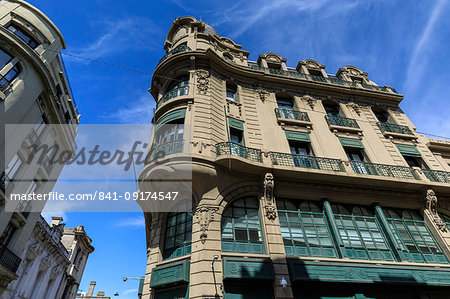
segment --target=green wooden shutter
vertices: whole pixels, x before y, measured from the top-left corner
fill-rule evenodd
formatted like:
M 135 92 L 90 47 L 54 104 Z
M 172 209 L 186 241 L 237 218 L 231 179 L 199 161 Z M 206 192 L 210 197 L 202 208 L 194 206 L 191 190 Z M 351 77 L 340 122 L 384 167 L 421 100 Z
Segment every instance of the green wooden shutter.
M 172 111 L 166 114 L 157 121 L 156 129 L 157 127 L 157 129 L 162 125 L 170 122 L 174 120 L 184 118 L 185 116 L 186 108 L 182 108 L 184 109 L 180 109 Z
M 353 148 L 364 149 L 364 147 L 361 141 L 362 140 L 357 139 L 341 137 L 339 137 L 339 141 L 340 141 L 343 147 L 348 147 Z
M 421 155 L 420 153 L 414 145 L 408 145 L 400 144 L 396 144 L 397 147 L 401 154 L 405 156 L 416 157 L 421 157 Z
M 228 124 L 230 128 L 233 128 L 239 130 L 244 131 L 244 129 L 243 122 L 232 118 L 228 117 Z
M 289 140 L 291 140 L 303 142 L 311 142 L 309 136 L 309 134 L 304 132 L 289 131 L 285 131 L 286 137 Z

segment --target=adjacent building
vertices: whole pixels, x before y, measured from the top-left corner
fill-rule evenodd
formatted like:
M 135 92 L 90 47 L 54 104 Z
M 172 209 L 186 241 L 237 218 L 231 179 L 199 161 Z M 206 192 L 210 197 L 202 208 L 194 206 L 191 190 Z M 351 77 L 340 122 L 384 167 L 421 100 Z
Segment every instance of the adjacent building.
M 175 19 L 164 44 L 165 54 L 155 69 L 150 91 L 157 103 L 153 119 L 152 141 L 156 150 L 164 151 L 155 162 L 148 164 L 140 175 L 140 191 L 155 190 L 148 182 L 160 175 L 165 161 L 173 169 L 180 157 L 187 156 L 191 159 L 193 212 L 145 213 L 148 251 L 147 267 L 142 298 L 393 298 L 447 298 L 450 290 L 450 142 L 430 139 L 419 133 L 399 106 L 404 97 L 390 86 L 379 86 L 370 80 L 367 73 L 353 66 L 342 67 L 334 74 L 329 74 L 322 63 L 308 59 L 299 61 L 295 68 L 288 66 L 286 58 L 274 53 L 260 54 L 256 62 L 248 60 L 249 52 L 228 38 L 219 36 L 213 27 L 192 17 Z
M 75 228 L 66 228 L 62 217 L 54 216 L 50 225 L 46 221 L 42 216 L 41 216 L 36 224 L 31 237 L 26 246 L 21 256 L 22 261 L 18 268 L 17 274 L 19 278 L 10 283 L 0 297 L 1 299 L 18 298 L 36 298 L 51 299 L 62 298 L 66 299 L 75 298 L 87 261 L 89 254 L 93 252 L 94 248 L 90 245 L 92 241 L 85 232 L 83 226 L 79 226 Z
M 28 3 L 18 0 L 5 0 L 0 2 L 0 174 L 0 295 L 11 281 L 17 279 L 16 272 L 22 261 L 20 257 L 31 237 L 38 221 L 45 202 L 16 202 L 11 209 L 12 202 L 8 202 L 8 194 L 16 194 L 46 193 L 52 190 L 54 183 L 62 168 L 60 164 L 51 164 L 49 155 L 41 162 L 26 163 L 30 154 L 30 144 L 58 144 L 61 150 L 73 151 L 79 115 L 74 101 L 62 58 L 58 52 L 66 46 L 60 30 L 40 11 Z M 64 124 L 65 126 L 49 128 L 47 124 Z M 29 129 L 25 130 L 23 124 L 28 124 Z

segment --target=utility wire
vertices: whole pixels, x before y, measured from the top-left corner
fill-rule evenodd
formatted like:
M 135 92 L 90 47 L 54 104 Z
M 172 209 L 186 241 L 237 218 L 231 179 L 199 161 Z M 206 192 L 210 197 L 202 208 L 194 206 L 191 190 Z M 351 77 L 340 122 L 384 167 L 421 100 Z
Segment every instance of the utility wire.
M 174 78 L 160 75 L 154 75 L 154 73 L 150 73 L 145 71 L 135 69 L 110 63 L 94 59 L 92 59 L 69 53 L 59 51 L 49 50 L 51 51 L 58 52 L 62 54 L 63 55 L 69 56 L 80 59 L 105 65 L 129 71 L 131 71 L 143 74 L 149 76 L 163 78 L 167 79 L 174 80 Z M 450 140 L 450 137 L 449 137 L 438 135 L 422 132 L 417 131 L 416 133 L 435 137 Z M 319 113 L 325 115 L 328 113 L 319 111 L 309 110 L 310 112 Z M 372 124 L 372 122 L 358 119 L 357 121 Z M 266 99 L 265 102 L 271 102 L 277 104 L 277 102 L 275 101 Z M 193 86 L 196 84 L 189 82 L 188 84 L 189 86 Z M 215 89 L 218 90 L 222 91 L 222 89 Z

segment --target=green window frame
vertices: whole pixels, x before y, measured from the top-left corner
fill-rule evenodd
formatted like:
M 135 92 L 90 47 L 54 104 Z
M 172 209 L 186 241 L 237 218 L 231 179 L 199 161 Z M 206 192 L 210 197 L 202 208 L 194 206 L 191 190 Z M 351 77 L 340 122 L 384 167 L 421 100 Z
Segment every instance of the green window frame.
M 440 246 L 427 226 L 425 222 L 418 212 L 419 211 L 414 210 L 387 208 L 383 208 L 384 214 L 389 224 L 389 227 L 393 234 L 401 250 L 400 253 L 402 260 L 407 261 L 421 263 L 429 263 L 448 264 L 449 262 L 442 250 Z
M 440 213 L 440 215 L 443 220 L 447 226 L 447 227 L 450 231 L 450 216 L 449 216 L 445 214 Z
M 384 234 L 381 226 L 377 220 L 374 211 L 368 207 L 355 205 L 346 205 L 333 203 L 331 205 L 335 221 L 339 234 L 344 245 L 344 255 L 351 259 L 373 260 L 380 261 L 395 261 L 394 255 L 389 246 L 388 240 Z
M 338 258 L 338 253 L 333 241 L 332 237 L 323 209 L 322 204 L 318 202 L 305 201 L 295 202 L 285 199 L 277 199 L 277 206 L 281 231 L 283 239 L 286 255 L 291 256 L 323 257 L 332 258 Z
M 163 259 L 165 260 L 174 258 L 186 255 L 191 253 L 192 231 L 192 212 L 170 212 L 167 217 L 164 244 Z
M 259 209 L 259 203 L 256 196 L 247 196 L 233 201 L 224 211 L 222 215 L 222 226 L 221 230 L 222 242 L 222 252 L 248 253 L 261 254 L 265 253 Z

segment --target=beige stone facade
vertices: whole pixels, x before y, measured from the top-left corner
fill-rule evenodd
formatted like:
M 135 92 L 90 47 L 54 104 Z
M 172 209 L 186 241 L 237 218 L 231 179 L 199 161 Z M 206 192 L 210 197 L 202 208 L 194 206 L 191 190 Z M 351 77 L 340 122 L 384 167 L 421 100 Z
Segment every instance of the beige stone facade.
M 249 52 L 226 37 L 220 37 L 210 25 L 190 17 L 175 19 L 163 47 L 167 52 L 156 67 L 150 90 L 157 103 L 152 140 L 157 150 L 162 141 L 174 144 L 178 138 L 164 139 L 157 126 L 164 123 L 176 125 L 185 142 L 180 150 L 165 146 L 165 155 L 159 162 L 177 163 L 177 158 L 187 155 L 192 159 L 192 187 L 193 209 L 191 222 L 179 214 L 161 213 L 145 213 L 146 221 L 148 256 L 143 298 L 217 298 L 308 298 L 310 290 L 316 289 L 316 296 L 343 296 L 345 288 L 367 297 L 381 290 L 372 287 L 381 282 L 387 292 L 394 289 L 414 292 L 422 285 L 421 296 L 426 299 L 442 289 L 432 289 L 449 285 L 450 256 L 450 234 L 443 217 L 450 214 L 450 143 L 431 139 L 419 133 L 399 106 L 403 96 L 389 86 L 380 87 L 370 80 L 367 73 L 353 66 L 341 67 L 335 75 L 327 74 L 324 65 L 309 59 L 301 60 L 294 69 L 288 66 L 286 59 L 275 53 L 260 54 L 256 63 L 248 60 Z M 376 258 L 369 245 L 351 246 L 353 232 L 364 240 L 364 232 L 345 226 L 345 220 L 353 219 L 354 226 L 362 218 L 373 221 L 377 235 L 394 257 Z M 160 164 L 150 163 L 141 174 L 140 191 L 154 190 L 145 182 L 161 172 Z M 298 229 L 303 235 L 296 234 L 288 217 L 295 214 L 299 217 L 297 222 L 320 218 L 322 227 L 311 233 L 306 222 Z M 420 235 L 431 242 L 401 239 L 415 234 L 409 225 L 413 225 L 427 235 Z M 362 207 L 368 211 L 364 216 L 339 211 L 343 207 Z M 260 230 L 250 228 L 248 219 L 256 208 Z M 311 240 L 326 230 L 328 235 L 321 248 Z M 301 211 L 302 203 L 319 208 L 317 213 Z M 245 200 L 246 213 L 242 212 L 242 198 L 255 198 L 258 206 L 251 206 L 252 199 Z M 361 292 L 361 282 L 371 282 L 366 288 Z M 226 231 L 229 224 L 234 226 L 230 236 Z M 242 238 L 241 224 L 247 225 Z M 286 206 L 291 205 L 300 207 L 294 211 Z M 262 297 L 257 290 L 267 291 Z M 394 210 L 400 213 L 398 220 L 394 214 Z M 241 211 L 244 218 L 236 218 Z M 179 232 L 177 225 L 185 225 Z M 331 250 L 328 256 L 325 247 Z
M 19 258 L 31 236 L 43 207 L 43 203 L 18 203 L 15 208 L 6 208 L 8 199 L 5 194 L 29 194 L 34 192 L 45 193 L 50 192 L 62 168 L 62 165 L 51 165 L 48 158 L 42 163 L 25 163 L 30 154 L 29 145 L 34 144 L 58 144 L 62 150 L 73 150 L 79 115 L 77 111 L 59 51 L 66 46 L 60 31 L 44 14 L 31 5 L 23 1 L 5 0 L 0 3 L 0 123 L 1 127 L 0 144 L 1 148 L 0 171 L 0 235 L 1 239 L 0 250 L 0 295 L 8 284 L 18 276 L 14 274 L 21 261 Z M 48 128 L 45 124 L 62 124 L 67 125 L 56 130 Z M 26 124 L 29 126 L 14 126 Z M 25 131 L 25 127 L 31 128 Z
M 63 298 L 75 298 L 87 262 L 88 256 L 95 250 L 91 245 L 92 240 L 87 236 L 82 225 L 75 228 L 66 228 L 62 217 L 54 216 L 50 225 L 46 221 L 41 215 L 33 231 L 33 233 L 24 250 L 21 256 L 22 261 L 17 271 L 18 279 L 11 282 L 3 293 L 0 298 L 4 299 L 17 298 L 46 298 L 50 299 Z

